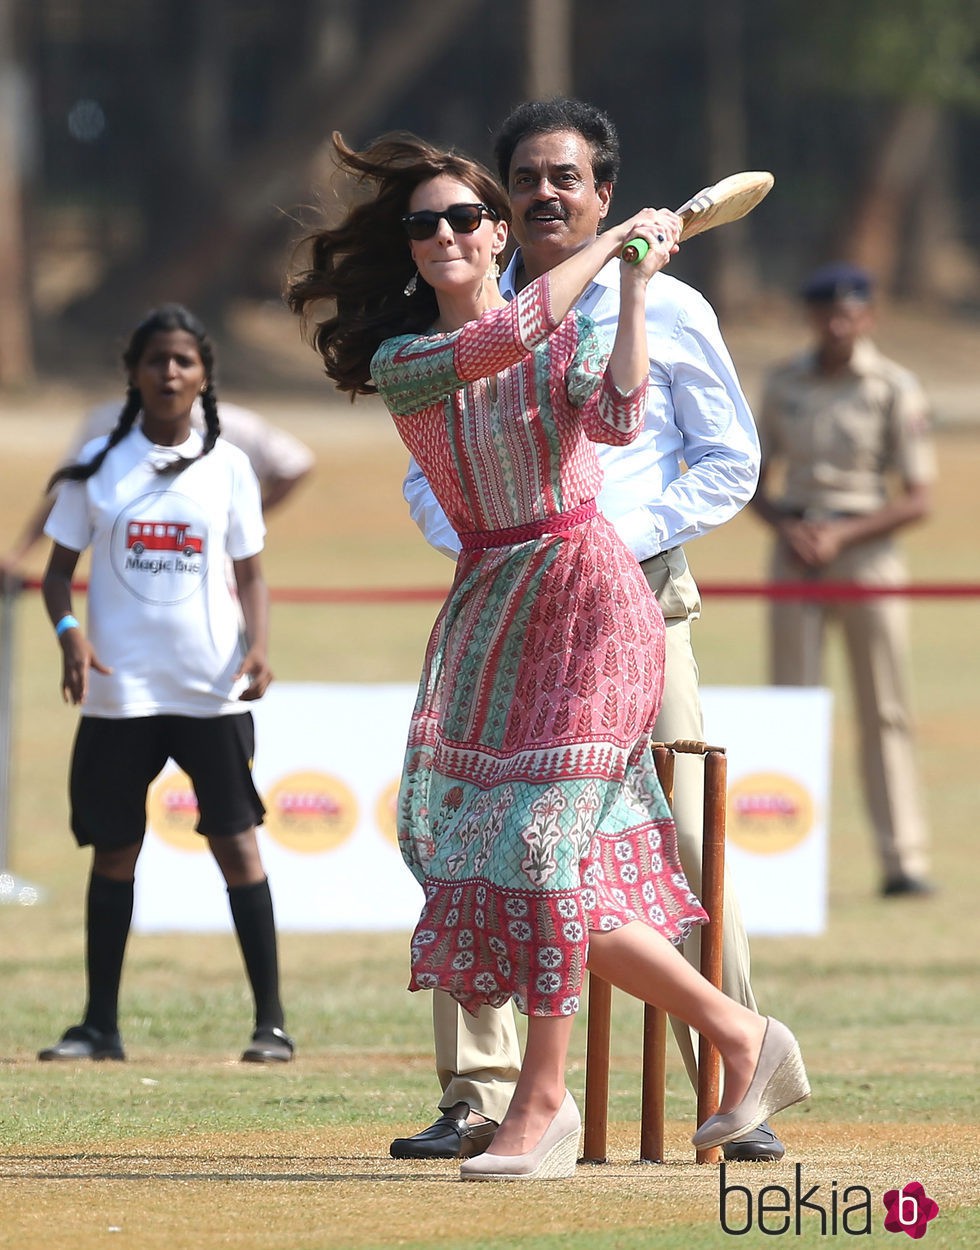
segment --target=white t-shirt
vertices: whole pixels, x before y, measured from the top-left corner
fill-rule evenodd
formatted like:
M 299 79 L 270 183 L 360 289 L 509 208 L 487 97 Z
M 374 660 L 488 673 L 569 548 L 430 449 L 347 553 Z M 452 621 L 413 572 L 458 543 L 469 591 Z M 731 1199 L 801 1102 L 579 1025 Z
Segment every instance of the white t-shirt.
M 60 545 L 80 552 L 91 546 L 87 633 L 99 660 L 114 671 L 108 676 L 92 670 L 83 715 L 122 718 L 167 714 L 207 717 L 249 710 L 238 698 L 248 681 L 231 681 L 244 654 L 239 608 L 226 579 L 226 559 L 246 559 L 262 550 L 265 531 L 257 479 L 244 452 L 219 438 L 211 453 L 175 474 L 158 474 L 157 467 L 181 456 L 196 457 L 203 443 L 195 431 L 180 448 L 158 448 L 136 427 L 108 455 L 97 473 L 84 482 L 63 482 L 44 532 Z M 101 438 L 85 446 L 80 461 L 88 462 L 105 442 Z

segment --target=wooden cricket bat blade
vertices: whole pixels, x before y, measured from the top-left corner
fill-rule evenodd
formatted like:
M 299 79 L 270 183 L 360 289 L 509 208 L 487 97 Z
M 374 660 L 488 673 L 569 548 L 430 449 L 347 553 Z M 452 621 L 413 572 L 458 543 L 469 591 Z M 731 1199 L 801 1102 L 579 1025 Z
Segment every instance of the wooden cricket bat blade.
M 774 175 L 766 171 L 746 171 L 730 175 L 698 192 L 675 211 L 685 222 L 679 239 L 683 241 L 707 230 L 739 219 L 755 208 L 768 193 L 774 184 Z

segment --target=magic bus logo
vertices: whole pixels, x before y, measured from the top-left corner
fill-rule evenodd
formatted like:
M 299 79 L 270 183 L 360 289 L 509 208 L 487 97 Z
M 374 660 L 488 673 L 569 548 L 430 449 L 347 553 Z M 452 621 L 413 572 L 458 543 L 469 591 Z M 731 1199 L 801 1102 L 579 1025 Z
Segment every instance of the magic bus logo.
M 787 852 L 802 843 L 813 830 L 815 818 L 814 803 L 810 792 L 794 778 L 780 773 L 761 772 L 748 775 L 735 782 L 729 789 L 727 808 L 727 835 L 733 843 L 746 851 L 761 855 L 772 855 Z
M 765 1185 L 756 1194 L 748 1186 L 727 1182 L 726 1165 L 720 1164 L 719 1219 L 722 1232 L 740 1237 L 754 1231 L 770 1236 L 816 1234 L 821 1236 L 872 1235 L 876 1205 L 867 1186 L 855 1184 L 841 1187 L 837 1180 L 804 1187 L 802 1164 L 795 1164 L 795 1186 L 791 1189 L 779 1184 Z M 917 1241 L 925 1236 L 930 1222 L 939 1215 L 939 1207 L 917 1180 L 885 1193 L 880 1202 L 885 1207 L 884 1231 L 906 1234 Z
M 400 784 L 397 778 L 390 782 L 382 791 L 378 797 L 375 807 L 375 819 L 378 828 L 387 841 L 396 847 L 398 846 L 397 805 Z
M 359 814 L 357 801 L 351 789 L 337 777 L 319 771 L 305 770 L 287 774 L 275 782 L 264 795 L 267 810 L 264 822 L 265 831 L 273 840 L 290 850 L 302 853 L 320 853 L 334 850 L 348 839 L 356 826 Z
M 195 791 L 189 777 L 182 770 L 174 770 L 161 775 L 150 788 L 147 803 L 147 822 L 153 833 L 170 846 L 182 851 L 198 852 L 207 849 L 207 841 L 196 832 L 199 813 Z
M 131 502 L 115 520 L 110 545 L 110 561 L 119 580 L 136 598 L 148 603 L 166 605 L 180 603 L 198 591 L 207 572 L 207 523 L 197 502 L 172 489 L 147 494 Z
M 126 549 L 138 558 L 149 552 L 179 553 L 188 560 L 203 552 L 203 538 L 191 533 L 189 525 L 182 523 L 173 523 L 133 520 L 127 524 Z

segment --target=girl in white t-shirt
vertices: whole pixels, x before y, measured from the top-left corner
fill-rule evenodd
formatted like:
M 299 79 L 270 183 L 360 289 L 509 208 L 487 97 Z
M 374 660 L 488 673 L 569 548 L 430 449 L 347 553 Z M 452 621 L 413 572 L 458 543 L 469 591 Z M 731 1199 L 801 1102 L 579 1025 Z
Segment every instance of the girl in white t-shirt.
M 43 584 L 45 603 L 63 651 L 62 696 L 82 709 L 70 772 L 71 824 L 77 843 L 94 847 L 86 910 L 88 1001 L 83 1021 L 38 1055 L 42 1060 L 124 1059 L 116 1012 L 123 959 L 132 916 L 135 869 L 145 832 L 147 788 L 171 757 L 191 778 L 199 807 L 198 831 L 205 837 L 228 886 L 230 908 L 255 1001 L 255 1030 L 242 1058 L 254 1062 L 289 1061 L 295 1048 L 284 1030 L 273 905 L 255 834 L 265 812 L 251 777 L 255 729 L 248 704 L 263 695 L 272 678 L 267 659 L 268 596 L 259 558 L 265 532 L 257 480 L 244 453 L 219 438 L 212 346 L 199 322 L 184 308 L 173 304 L 154 311 L 136 328 L 123 357 L 129 379 L 126 402 L 111 434 L 86 444 L 79 463 L 60 470 L 51 481 L 62 485 L 44 531 L 54 542 Z M 91 549 L 87 633 L 72 613 L 71 584 L 80 553 Z M 207 419 L 203 436 L 191 426 L 191 409 L 200 396 Z M 232 561 L 238 601 L 227 581 L 226 560 Z

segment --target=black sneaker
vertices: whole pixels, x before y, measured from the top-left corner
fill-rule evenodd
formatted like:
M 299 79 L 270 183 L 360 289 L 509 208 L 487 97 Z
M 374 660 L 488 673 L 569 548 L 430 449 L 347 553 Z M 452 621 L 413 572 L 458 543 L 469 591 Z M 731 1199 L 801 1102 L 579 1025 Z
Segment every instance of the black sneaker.
M 295 1042 L 279 1027 L 259 1027 L 254 1032 L 249 1045 L 241 1055 L 242 1062 L 265 1063 L 290 1062 L 295 1054 Z
M 884 897 L 892 897 L 909 896 L 928 897 L 936 892 L 936 887 L 926 879 L 912 877 L 904 874 L 900 874 L 887 879 L 882 886 L 880 894 Z
M 83 1024 L 67 1029 L 60 1040 L 53 1046 L 39 1051 L 38 1059 L 42 1061 L 116 1060 L 121 1061 L 126 1059 L 120 1035 L 118 1031 L 104 1033 L 91 1026 Z

